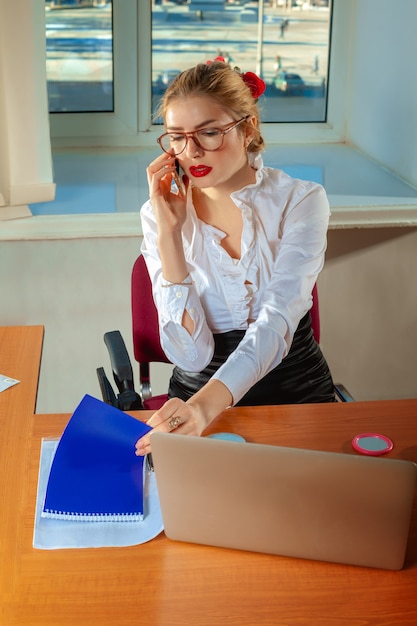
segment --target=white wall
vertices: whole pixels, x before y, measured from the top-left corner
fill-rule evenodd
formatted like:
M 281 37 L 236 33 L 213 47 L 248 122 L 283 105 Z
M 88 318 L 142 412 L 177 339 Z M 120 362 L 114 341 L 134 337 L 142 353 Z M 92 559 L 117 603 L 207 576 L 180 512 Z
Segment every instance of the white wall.
M 96 375 L 96 367 L 103 366 L 111 374 L 109 358 L 103 341 L 105 331 L 121 329 L 127 345 L 131 349 L 130 298 L 130 273 L 134 260 L 139 253 L 139 237 L 122 239 L 88 239 L 65 241 L 2 242 L 0 246 L 0 325 L 42 324 L 46 327 L 38 399 L 38 412 L 71 411 L 86 392 L 98 396 L 99 390 Z
M 413 0 L 359 0 L 356 4 L 357 9 L 355 20 L 352 70 L 348 127 L 348 140 L 369 156 L 385 166 L 411 184 L 417 185 L 417 81 L 416 77 L 417 39 L 415 32 L 417 21 L 417 2 Z
M 417 228 L 380 228 L 330 231 L 327 255 L 325 267 L 319 279 L 319 285 L 322 337 L 321 344 L 335 378 L 346 385 L 356 399 L 397 399 L 417 396 L 417 285 L 416 266 Z
M 0 246 L 0 325 L 45 324 L 45 334 L 37 412 L 71 412 L 86 392 L 100 397 L 95 368 L 103 366 L 110 375 L 110 362 L 102 337 L 107 330 L 121 329 L 131 356 L 130 271 L 139 250 L 139 237 L 33 242 L 2 242 Z M 387 229 L 330 230 L 327 261 L 319 283 L 323 349 L 336 379 L 344 383 L 358 400 L 417 397 L 417 297 L 415 265 L 415 251 L 417 247 L 417 229 Z M 153 378 L 155 393 L 166 389 L 170 367 L 162 365 Z

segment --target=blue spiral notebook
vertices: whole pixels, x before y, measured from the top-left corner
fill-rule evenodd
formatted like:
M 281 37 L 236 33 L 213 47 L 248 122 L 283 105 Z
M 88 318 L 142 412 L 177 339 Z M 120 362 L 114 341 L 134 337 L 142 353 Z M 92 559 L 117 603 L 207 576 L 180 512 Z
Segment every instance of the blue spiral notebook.
M 137 440 L 151 430 L 149 426 L 118 409 L 91 396 L 85 395 L 68 422 L 60 440 L 54 456 L 48 480 L 41 516 L 54 519 L 85 521 L 138 521 L 143 519 L 144 503 L 143 493 L 144 457 L 135 456 L 135 444 Z

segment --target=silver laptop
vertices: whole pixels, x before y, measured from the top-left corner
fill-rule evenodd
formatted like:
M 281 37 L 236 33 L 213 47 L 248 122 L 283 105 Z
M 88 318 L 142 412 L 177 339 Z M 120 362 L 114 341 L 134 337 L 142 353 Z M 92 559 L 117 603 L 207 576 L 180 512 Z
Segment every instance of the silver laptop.
M 417 465 L 409 461 L 307 450 L 154 432 L 151 436 L 152 454 L 160 500 L 165 533 L 169 539 L 208 545 L 280 555 L 396 570 L 401 569 L 404 563 L 416 482 Z

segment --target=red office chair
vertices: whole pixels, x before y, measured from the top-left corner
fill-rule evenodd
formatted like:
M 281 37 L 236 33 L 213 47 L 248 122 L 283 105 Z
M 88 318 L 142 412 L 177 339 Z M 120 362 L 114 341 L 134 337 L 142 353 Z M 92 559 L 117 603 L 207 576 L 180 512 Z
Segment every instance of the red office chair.
M 141 254 L 135 262 L 132 270 L 131 283 L 131 296 L 133 343 L 135 360 L 139 363 L 139 380 L 141 397 L 145 408 L 155 410 L 161 407 L 167 400 L 167 394 L 152 396 L 150 377 L 150 363 L 166 363 L 170 362 L 163 351 L 160 342 L 157 310 L 154 303 L 151 282 L 144 258 Z
M 153 298 L 150 277 L 142 254 L 135 262 L 132 270 L 131 283 L 131 298 L 134 356 L 139 365 L 139 381 L 140 391 L 138 395 L 134 390 L 133 375 L 130 360 L 122 337 L 119 331 L 113 331 L 105 334 L 104 339 L 109 351 L 112 365 L 114 379 L 119 390 L 118 396 L 116 397 L 102 367 L 97 372 L 104 400 L 124 410 L 144 409 L 157 410 L 167 401 L 167 394 L 152 396 L 150 377 L 150 363 L 166 363 L 170 362 L 161 348 L 159 334 L 158 317 Z M 317 289 L 315 285 L 312 292 L 313 304 L 310 311 L 314 338 L 319 344 L 320 338 L 320 319 Z M 338 400 L 343 401 L 352 401 L 353 397 L 349 393 L 344 386 L 338 383 L 335 387 L 335 393 Z

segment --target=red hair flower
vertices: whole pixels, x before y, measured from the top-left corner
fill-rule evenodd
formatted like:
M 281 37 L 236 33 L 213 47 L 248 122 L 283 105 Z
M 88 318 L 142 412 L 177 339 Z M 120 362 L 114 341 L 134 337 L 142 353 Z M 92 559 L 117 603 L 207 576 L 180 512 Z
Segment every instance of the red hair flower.
M 254 99 L 256 100 L 264 93 L 266 89 L 266 85 L 264 81 L 254 73 L 249 71 L 241 74 L 243 80 L 249 88 L 251 92 Z
M 222 56 L 218 56 L 213 60 L 216 61 L 225 63 L 225 58 Z M 214 62 L 210 60 L 207 60 L 206 63 L 206 65 L 210 65 Z
M 253 98 L 256 100 L 265 92 L 266 88 L 266 83 L 259 77 L 255 73 L 251 72 L 242 73 L 239 67 L 235 66 L 233 69 L 240 75 L 242 79 L 249 88 L 251 92 Z M 207 60 L 205 65 L 210 65 L 214 62 L 219 62 L 226 63 L 224 56 L 218 56 L 213 60 L 215 61 Z

